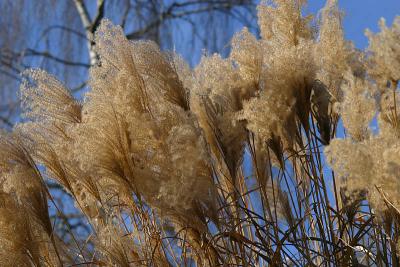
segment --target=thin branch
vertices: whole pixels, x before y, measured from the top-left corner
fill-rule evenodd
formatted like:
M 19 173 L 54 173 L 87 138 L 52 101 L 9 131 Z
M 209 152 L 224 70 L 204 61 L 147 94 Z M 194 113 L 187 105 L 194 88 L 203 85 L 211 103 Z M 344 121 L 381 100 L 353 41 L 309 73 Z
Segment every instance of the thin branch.
M 96 18 L 92 21 L 83 0 L 73 0 L 83 25 L 85 29 L 87 40 L 88 40 L 87 45 L 89 52 L 90 61 L 90 65 L 95 65 L 97 61 L 97 56 L 94 50 L 93 35 L 99 25 L 101 20 L 104 16 L 105 6 L 105 0 L 97 0 L 97 5 Z
M 13 127 L 13 124 L 10 119 L 0 115 L 0 121 L 7 126 L 11 128 Z
M 136 39 L 142 36 L 160 25 L 164 20 L 169 19 L 174 19 L 181 18 L 192 15 L 225 9 L 229 10 L 231 7 L 237 6 L 244 5 L 245 1 L 237 1 L 237 3 L 230 1 L 210 1 L 206 2 L 202 1 L 195 2 L 179 3 L 174 3 L 158 16 L 159 17 L 141 29 L 127 34 L 127 39 Z M 178 13 L 174 13 L 175 9 L 185 6 L 194 5 L 200 5 L 205 3 L 212 4 L 205 7 L 200 8 L 192 10 L 188 10 L 182 11 Z
M 97 3 L 97 13 L 93 22 L 91 26 L 91 32 L 94 33 L 94 32 L 98 27 L 100 24 L 101 20 L 104 16 L 105 10 L 105 0 L 98 0 Z
M 54 25 L 45 29 L 38 40 L 38 42 L 46 35 L 51 31 L 57 29 L 66 31 L 74 34 L 82 38 L 87 40 L 87 36 L 81 32 L 71 28 L 61 25 Z
M 83 1 L 84 0 L 73 0 L 84 27 L 86 31 L 90 31 L 91 29 L 91 25 L 92 25 L 90 16 L 86 7 Z
M 1 70 L 0 68 L 0 73 L 10 78 L 17 80 L 17 81 L 21 81 L 21 78 L 19 76 L 15 75 L 14 74 L 9 72 L 5 70 Z
M 52 60 L 59 63 L 71 66 L 75 66 L 88 68 L 92 65 L 86 63 L 78 62 L 71 61 L 57 57 L 53 55 L 47 51 L 38 51 L 31 49 L 27 49 L 25 53 L 21 53 L 23 57 L 24 55 L 25 57 L 30 56 L 42 56 Z

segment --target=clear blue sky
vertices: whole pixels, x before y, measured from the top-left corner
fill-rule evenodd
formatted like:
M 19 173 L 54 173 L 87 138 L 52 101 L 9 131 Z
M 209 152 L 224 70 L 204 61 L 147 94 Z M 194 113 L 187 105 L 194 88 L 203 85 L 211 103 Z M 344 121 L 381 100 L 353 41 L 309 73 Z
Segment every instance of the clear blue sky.
M 368 28 L 375 32 L 379 30 L 378 23 L 379 19 L 383 16 L 386 20 L 388 25 L 391 25 L 395 16 L 400 14 L 400 0 L 339 0 L 339 5 L 341 9 L 345 13 L 344 22 L 344 27 L 346 39 L 352 40 L 358 49 L 365 48 L 368 44 L 368 40 L 364 34 L 365 29 Z M 325 2 L 324 0 L 309 0 L 307 10 L 315 14 L 320 8 L 324 6 Z

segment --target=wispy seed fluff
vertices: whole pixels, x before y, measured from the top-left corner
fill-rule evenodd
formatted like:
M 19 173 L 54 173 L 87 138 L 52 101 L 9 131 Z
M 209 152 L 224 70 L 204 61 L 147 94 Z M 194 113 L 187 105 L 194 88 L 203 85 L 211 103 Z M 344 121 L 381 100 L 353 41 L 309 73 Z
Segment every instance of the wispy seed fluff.
M 348 71 L 357 76 L 363 75 L 362 59 L 349 43 L 344 40 L 341 22 L 341 14 L 335 0 L 331 0 L 327 2 L 318 19 L 317 27 L 313 26 L 311 16 L 303 17 L 302 12 L 305 1 L 277 1 L 264 1 L 258 8 L 259 23 L 261 31 L 261 40 L 257 40 L 245 31 L 240 35 L 240 42 L 234 39 L 231 57 L 237 64 L 241 76 L 253 81 L 256 85 L 257 94 L 244 104 L 243 110 L 237 113 L 236 120 L 247 122 L 247 128 L 252 132 L 260 135 L 263 140 L 282 145 L 283 150 L 293 149 L 293 145 L 303 141 L 297 139 L 295 134 L 298 122 L 306 131 L 310 127 L 308 118 L 311 112 L 314 112 L 323 141 L 328 144 L 333 131 L 330 127 L 330 117 L 334 112 L 331 107 L 334 102 L 340 101 L 343 94 L 344 77 Z M 252 58 L 246 55 L 252 53 Z M 246 45 L 234 45 L 237 43 Z
M 235 40 L 231 57 L 238 65 L 242 77 L 251 77 L 257 90 L 257 95 L 245 103 L 242 111 L 237 114 L 237 120 L 247 122 L 247 129 L 258 135 L 265 141 L 273 140 L 283 144 L 284 148 L 291 148 L 293 144 L 294 117 L 297 115 L 306 123 L 305 117 L 308 116 L 309 109 L 306 104 L 303 111 L 301 106 L 309 97 L 315 78 L 315 63 L 313 59 L 313 29 L 309 26 L 310 17 L 305 18 L 300 14 L 304 1 L 275 1 L 270 5 L 264 2 L 258 7 L 259 22 L 262 40 L 256 40 L 247 32 L 242 33 L 240 41 Z M 244 61 L 246 57 L 251 59 L 252 63 Z M 252 53 L 252 58 L 246 55 Z M 242 45 L 235 46 L 236 42 Z
M 326 150 L 327 158 L 336 173 L 343 178 L 350 192 L 355 191 L 366 193 L 369 201 L 381 214 L 388 209 L 400 214 L 400 180 L 399 176 L 400 166 L 400 150 L 399 113 L 398 109 L 400 104 L 399 91 L 397 87 L 399 76 L 398 70 L 400 65 L 399 50 L 400 35 L 399 30 L 400 21 L 397 17 L 392 28 L 387 28 L 381 20 L 381 32 L 375 35 L 368 33 L 370 41 L 367 70 L 373 81 L 359 79 L 349 74 L 346 76 L 348 81 L 344 87 L 344 98 L 340 105 L 340 111 L 348 136 L 344 139 L 335 139 Z M 379 131 L 374 136 L 370 132 L 368 126 L 376 113 Z
M 175 59 L 161 52 L 154 43 L 142 41 L 131 42 L 127 40 L 121 28 L 113 25 L 105 19 L 100 26 L 96 34 L 96 50 L 99 55 L 101 64 L 91 69 L 91 77 L 90 81 L 91 91 L 87 93 L 83 106 L 82 121 L 76 128 L 77 135 L 74 149 L 81 168 L 97 175 L 103 185 L 117 192 L 123 189 L 137 194 L 165 217 L 185 223 L 199 224 L 195 213 L 212 208 L 213 193 L 212 188 L 213 182 L 208 150 L 195 117 L 189 109 L 189 94 L 176 72 Z
M 56 236 L 53 231 L 48 212 L 47 201 L 47 194 L 43 184 L 44 182 L 35 164 L 18 137 L 14 134 L 0 133 L 0 242 L 0 266 L 42 266 L 45 264 L 56 265 L 61 261 L 55 245 L 55 240 Z
M 368 80 L 355 77 L 351 72 L 348 72 L 345 77 L 342 87 L 344 96 L 342 102 L 336 105 L 343 121 L 343 124 L 351 138 L 358 141 L 361 141 L 368 138 L 369 134 L 369 125 L 376 113 L 376 106 L 375 99 L 372 98 L 376 89 Z
M 379 135 L 370 139 L 355 143 L 351 140 L 347 138 L 343 140 L 335 139 L 325 151 L 328 161 L 331 165 L 339 177 L 343 178 L 349 193 L 354 192 L 365 192 L 372 205 L 380 212 L 390 209 L 399 208 L 400 190 L 398 173 L 400 170 L 400 147 L 398 139 L 391 136 L 383 135 Z
M 67 123 L 79 122 L 81 118 L 81 105 L 73 97 L 67 88 L 55 78 L 42 70 L 36 69 L 34 70 L 28 70 L 23 73 L 24 80 L 21 89 L 21 95 L 22 105 L 24 112 L 24 116 L 32 120 L 44 122 L 48 123 L 52 122 Z
M 206 135 L 207 140 L 210 145 L 212 150 L 221 162 L 226 164 L 229 173 L 224 174 L 234 178 L 243 153 L 244 143 L 246 139 L 246 131 L 243 123 L 235 123 L 234 119 L 235 113 L 242 108 L 242 99 L 247 97 L 251 94 L 251 90 L 245 80 L 239 75 L 239 71 L 233 66 L 233 62 L 228 59 L 223 59 L 218 55 L 214 55 L 210 57 L 203 57 L 200 63 L 196 68 L 194 72 L 194 79 L 191 97 L 191 104 Z
M 95 217 L 98 212 L 96 207 L 101 198 L 97 182 L 93 175 L 86 170 L 80 168 L 77 159 L 76 154 L 73 148 L 76 137 L 77 124 L 81 123 L 82 115 L 82 104 L 75 99 L 67 88 L 53 76 L 41 70 L 29 70 L 24 73 L 24 79 L 21 88 L 21 100 L 24 113 L 22 115 L 30 121 L 17 126 L 14 131 L 20 135 L 23 140 L 26 147 L 37 162 L 46 166 L 44 174 L 49 178 L 54 179 L 62 185 L 75 198 L 77 206 L 90 218 Z
M 25 118 L 30 121 L 16 127 L 13 135 L 0 134 L 0 266 L 21 265 L 17 258 L 40 267 L 44 258 L 54 266 L 60 261 L 47 210 L 47 193 L 43 178 L 54 178 L 71 194 L 94 228 L 93 242 L 98 246 L 100 264 L 128 266 L 137 260 L 146 265 L 165 266 L 175 252 L 163 253 L 165 236 L 175 226 L 177 252 L 184 258 L 189 252 L 205 262 L 209 252 L 210 265 L 248 265 L 263 255 L 275 265 L 286 244 L 293 241 L 290 236 L 309 233 L 302 225 L 309 225 L 316 231 L 312 223 L 319 214 L 312 211 L 301 220 L 295 217 L 296 208 L 324 206 L 320 200 L 311 200 L 313 194 L 320 192 L 325 173 L 320 147 L 327 144 L 326 159 L 348 190 L 366 195 L 376 210 L 399 209 L 400 136 L 399 115 L 400 98 L 397 89 L 399 78 L 399 18 L 390 29 L 383 25 L 381 33 L 370 35 L 370 53 L 366 56 L 344 40 L 337 0 L 329 0 L 316 21 L 302 15 L 305 0 L 276 0 L 262 2 L 258 9 L 261 38 L 257 39 L 246 28 L 233 37 L 231 54 L 226 59 L 216 54 L 202 57 L 200 64 L 193 70 L 177 55 L 164 53 L 152 42 L 127 40 L 121 28 L 103 20 L 95 36 L 95 48 L 100 62 L 90 70 L 90 88 L 83 103 L 76 101 L 67 88 L 50 75 L 38 70 L 28 71 L 23 83 L 21 95 Z M 249 200 L 256 196 L 261 193 L 263 199 L 276 198 L 274 205 L 268 208 L 266 237 L 257 233 L 257 243 L 249 239 L 258 228 L 252 214 L 246 212 Z M 242 160 L 247 146 L 255 171 L 247 177 Z M 339 115 L 346 130 L 346 138 L 333 140 Z M 380 131 L 374 135 L 368 126 L 376 115 Z M 283 227 L 289 226 L 288 239 L 278 246 Z M 298 205 L 293 201 L 292 188 L 301 198 Z M 45 165 L 43 177 L 36 164 Z M 294 182 L 291 188 L 286 181 L 286 175 Z M 186 233 L 191 247 L 186 251 Z M 274 165 L 277 161 L 281 169 L 277 173 Z M 282 188 L 282 174 L 288 186 Z M 327 222 L 336 219 L 327 213 Z M 258 243 L 268 237 L 267 245 Z M 129 220 L 133 229 L 124 225 Z
M 335 101 L 339 101 L 341 96 L 341 89 L 340 87 L 343 80 L 343 76 L 347 72 L 353 51 L 350 43 L 344 39 L 342 24 L 342 14 L 339 9 L 337 4 L 337 0 L 328 0 L 324 8 L 320 12 L 319 24 L 320 22 L 319 36 L 315 45 L 315 61 L 318 67 L 316 78 L 322 82 L 327 88 L 334 100 Z
M 127 40 L 121 28 L 113 25 L 104 19 L 95 36 L 96 51 L 100 58 L 100 64 L 92 68 L 90 74 L 90 91 L 86 94 L 84 103 L 77 102 L 63 85 L 53 77 L 42 71 L 34 70 L 27 73 L 22 89 L 22 100 L 26 118 L 31 121 L 18 126 L 16 130 L 23 138 L 24 144 L 38 162 L 45 165 L 48 177 L 55 179 L 68 190 L 77 201 L 77 205 L 93 222 L 102 219 L 102 209 L 115 206 L 115 201 L 122 201 L 127 205 L 133 201 L 133 193 L 139 200 L 144 200 L 165 219 L 195 228 L 204 227 L 203 222 L 199 220 L 199 216 L 203 217 L 203 213 L 214 214 L 214 192 L 210 153 L 196 118 L 189 107 L 189 95 L 188 86 L 192 81 L 182 74 L 185 70 L 191 72 L 178 56 L 162 53 L 154 43 L 142 41 L 132 42 Z
M 387 27 L 386 24 L 385 19 L 381 19 L 379 24 L 381 31 L 374 35 L 370 30 L 366 30 L 366 34 L 369 39 L 369 44 L 368 51 L 371 55 L 369 62 L 369 67 L 368 72 L 377 82 L 381 90 L 387 87 L 387 82 L 395 82 L 400 80 L 400 47 L 399 43 L 400 35 L 400 18 L 398 15 L 394 20 L 392 28 Z

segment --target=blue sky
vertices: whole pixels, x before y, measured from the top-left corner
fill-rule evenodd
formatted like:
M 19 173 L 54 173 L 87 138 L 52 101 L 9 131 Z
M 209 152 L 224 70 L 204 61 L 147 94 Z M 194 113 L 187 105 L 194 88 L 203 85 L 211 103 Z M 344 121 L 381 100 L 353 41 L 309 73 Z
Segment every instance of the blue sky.
M 346 37 L 354 41 L 357 47 L 362 48 L 368 45 L 368 41 L 364 34 L 364 29 L 369 28 L 374 32 L 378 32 L 378 22 L 381 17 L 386 17 L 387 24 L 391 25 L 396 15 L 400 15 L 400 0 L 342 0 L 338 2 L 340 6 L 345 11 L 347 15 L 344 20 L 344 26 Z
M 388 25 L 391 25 L 396 15 L 400 15 L 400 0 L 339 0 L 339 5 L 342 11 L 344 11 L 345 15 L 343 23 L 346 39 L 352 40 L 357 48 L 363 49 L 368 46 L 368 40 L 364 33 L 365 29 L 368 28 L 374 32 L 379 31 L 378 22 L 382 16 L 386 19 Z M 320 8 L 324 6 L 325 1 L 321 0 L 309 0 L 307 10 L 315 14 Z

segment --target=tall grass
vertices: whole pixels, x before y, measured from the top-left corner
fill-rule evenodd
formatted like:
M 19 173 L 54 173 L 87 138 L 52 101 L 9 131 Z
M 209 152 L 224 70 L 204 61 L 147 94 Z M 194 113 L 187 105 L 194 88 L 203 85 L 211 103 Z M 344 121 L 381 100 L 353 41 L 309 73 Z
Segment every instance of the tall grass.
M 91 68 L 90 90 L 82 103 L 77 101 L 57 79 L 40 70 L 26 71 L 21 96 L 26 122 L 16 126 L 12 133 L 1 133 L 0 145 L 0 266 L 399 266 L 400 206 L 400 139 L 398 112 L 398 82 L 400 78 L 400 17 L 389 29 L 382 21 L 380 34 L 368 33 L 370 45 L 366 51 L 359 51 L 343 38 L 340 13 L 335 0 L 329 0 L 316 18 L 302 15 L 303 0 L 276 0 L 271 3 L 263 2 L 258 8 L 261 38 L 257 39 L 246 28 L 234 36 L 230 55 L 227 59 L 217 55 L 205 56 L 193 70 L 178 55 L 163 52 L 151 41 L 127 41 L 121 28 L 105 20 L 96 32 L 95 42 L 100 64 Z M 58 183 L 69 194 L 89 225 L 92 233 L 85 239 L 73 232 L 48 187 L 48 180 Z M 54 227 L 55 221 L 49 218 L 49 204 L 56 210 L 71 238 L 64 239 Z M 380 125 L 374 133 L 370 128 L 371 122 Z M 344 130 L 344 138 L 335 138 Z

